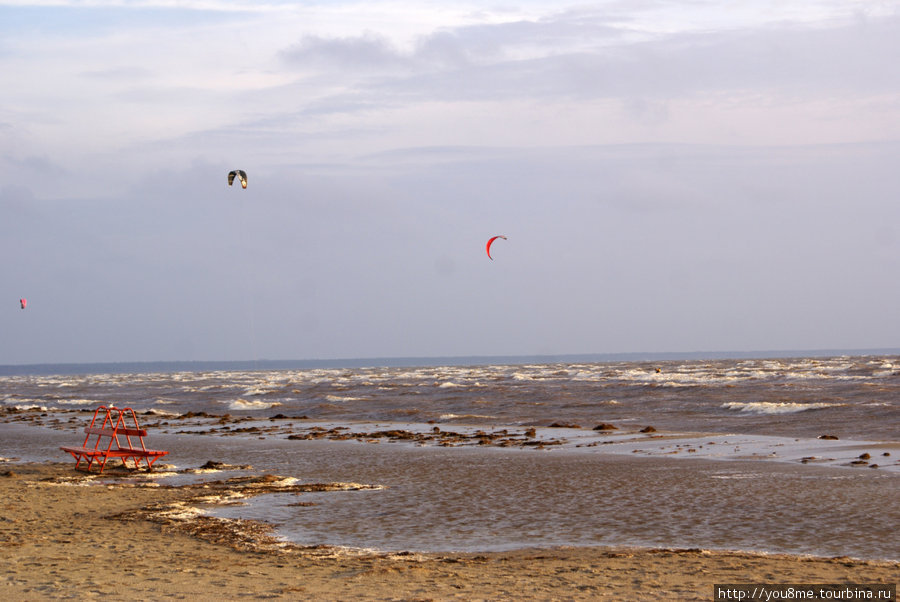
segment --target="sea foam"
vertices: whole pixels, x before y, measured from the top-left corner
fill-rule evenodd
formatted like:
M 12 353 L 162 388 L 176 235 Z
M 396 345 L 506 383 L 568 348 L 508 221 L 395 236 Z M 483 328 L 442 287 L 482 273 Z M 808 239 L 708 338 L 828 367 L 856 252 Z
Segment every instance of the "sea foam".
M 769 402 L 727 402 L 721 405 L 724 408 L 750 414 L 769 414 L 773 415 L 782 414 L 790 414 L 804 411 L 822 409 L 838 406 L 842 404 L 821 403 Z
M 278 402 L 248 401 L 239 399 L 229 403 L 229 408 L 233 410 L 262 410 L 282 405 Z

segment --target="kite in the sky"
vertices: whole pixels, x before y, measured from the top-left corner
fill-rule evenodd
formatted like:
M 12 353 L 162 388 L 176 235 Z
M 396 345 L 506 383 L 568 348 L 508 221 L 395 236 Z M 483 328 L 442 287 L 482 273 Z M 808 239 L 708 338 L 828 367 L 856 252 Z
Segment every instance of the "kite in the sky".
M 491 252 L 491 247 L 494 241 L 499 238 L 507 241 L 507 237 L 502 235 L 497 235 L 499 236 L 494 236 L 490 238 L 487 242 L 486 247 L 486 251 L 488 256 L 492 261 Z
M 239 178 L 241 184 L 243 189 L 247 189 L 247 175 L 245 171 L 241 170 L 234 170 L 228 173 L 228 185 L 231 186 L 236 176 Z
M 21 309 L 25 309 L 27 304 L 27 300 L 25 298 L 21 298 L 23 299 L 20 299 L 20 303 Z

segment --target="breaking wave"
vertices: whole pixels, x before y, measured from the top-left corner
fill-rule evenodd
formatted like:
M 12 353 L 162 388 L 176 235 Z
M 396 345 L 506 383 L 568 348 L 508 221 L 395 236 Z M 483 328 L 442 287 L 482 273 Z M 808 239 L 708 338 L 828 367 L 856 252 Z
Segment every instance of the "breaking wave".
M 56 402 L 61 405 L 99 405 L 103 403 L 95 399 L 57 399 Z
M 831 407 L 836 407 L 842 404 L 822 403 L 768 402 L 727 402 L 721 405 L 723 408 L 749 414 L 767 415 L 791 414 L 811 410 L 823 409 Z
M 360 397 L 348 396 L 340 396 L 328 394 L 324 396 L 326 401 L 334 403 L 341 402 L 354 401 L 358 401 L 364 399 Z
M 282 405 L 280 402 L 247 401 L 245 400 L 239 399 L 229 404 L 229 409 L 234 410 L 262 410 Z

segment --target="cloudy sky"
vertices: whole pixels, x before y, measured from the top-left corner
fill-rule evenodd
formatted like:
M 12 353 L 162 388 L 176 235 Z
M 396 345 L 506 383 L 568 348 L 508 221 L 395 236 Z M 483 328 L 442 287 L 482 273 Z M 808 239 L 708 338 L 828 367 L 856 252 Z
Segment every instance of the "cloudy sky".
M 0 0 L 0 364 L 177 360 L 315 359 L 403 356 L 900 348 L 900 2 L 872 0 L 743 1 L 656 0 L 456 2 L 452 1 Z M 226 173 L 235 167 L 248 171 L 249 188 L 227 187 Z M 507 235 L 487 258 L 484 242 L 496 234 Z

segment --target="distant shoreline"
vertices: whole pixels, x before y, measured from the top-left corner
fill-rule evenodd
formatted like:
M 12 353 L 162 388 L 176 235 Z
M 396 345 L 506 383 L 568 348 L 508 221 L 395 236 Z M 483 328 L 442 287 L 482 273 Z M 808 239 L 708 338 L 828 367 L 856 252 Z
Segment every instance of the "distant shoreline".
M 878 349 L 843 349 L 665 352 L 598 353 L 578 354 L 441 356 L 425 357 L 389 357 L 283 360 L 158 361 L 71 363 L 49 363 L 10 365 L 0 365 L 0 376 L 68 374 L 108 374 L 222 371 L 257 371 L 325 369 L 338 368 L 456 366 L 480 365 L 623 362 L 728 360 L 741 359 L 775 359 L 813 357 L 900 355 L 900 348 L 882 348 Z

